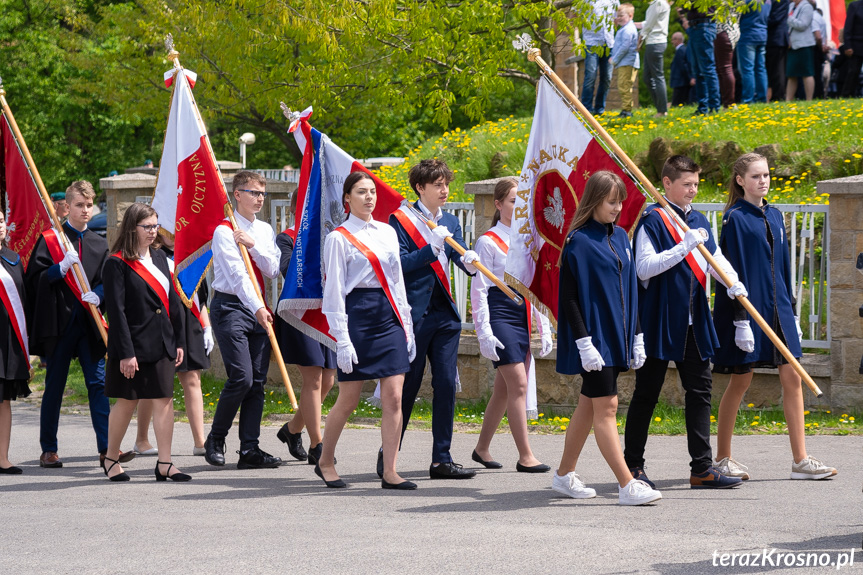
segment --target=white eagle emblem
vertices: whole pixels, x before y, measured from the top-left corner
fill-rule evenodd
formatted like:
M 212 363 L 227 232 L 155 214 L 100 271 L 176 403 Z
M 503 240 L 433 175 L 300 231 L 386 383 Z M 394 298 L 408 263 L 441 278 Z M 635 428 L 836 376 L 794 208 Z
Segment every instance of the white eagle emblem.
M 177 194 L 178 196 L 182 194 L 183 192 L 182 186 L 180 185 L 179 185 L 177 190 Z
M 554 187 L 553 194 L 546 197 L 546 201 L 549 203 L 549 207 L 545 207 L 543 211 L 546 221 L 561 232 L 564 225 L 564 220 L 565 214 L 560 187 Z

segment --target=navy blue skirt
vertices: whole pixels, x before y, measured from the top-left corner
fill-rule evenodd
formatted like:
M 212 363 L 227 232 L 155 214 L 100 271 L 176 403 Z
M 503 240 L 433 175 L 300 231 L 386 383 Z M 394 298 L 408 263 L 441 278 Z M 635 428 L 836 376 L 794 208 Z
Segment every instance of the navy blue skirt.
M 356 288 L 347 295 L 345 305 L 348 315 L 349 334 L 359 361 L 354 366 L 352 373 L 346 374 L 338 369 L 338 381 L 362 381 L 381 378 L 405 373 L 410 369 L 405 332 L 383 290 L 379 288 Z
M 276 313 L 276 333 L 280 349 L 285 363 L 295 365 L 307 367 L 321 367 L 327 369 L 335 369 L 337 365 L 337 357 L 335 352 L 302 332 L 284 320 Z
M 492 362 L 495 369 L 499 366 L 524 362 L 530 349 L 530 337 L 527 326 L 527 307 L 525 303 L 517 304 L 497 287 L 490 287 L 487 298 L 489 310 L 490 325 L 494 335 L 506 348 L 497 350 L 500 360 Z

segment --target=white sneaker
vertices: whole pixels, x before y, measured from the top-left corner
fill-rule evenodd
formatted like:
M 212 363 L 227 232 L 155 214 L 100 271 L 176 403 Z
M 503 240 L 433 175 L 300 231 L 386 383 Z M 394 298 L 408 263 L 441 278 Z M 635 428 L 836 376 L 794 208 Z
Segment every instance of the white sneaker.
M 651 488 L 644 481 L 633 479 L 624 487 L 619 487 L 619 504 L 634 506 L 647 504 L 658 500 L 662 498 L 661 493 L 657 490 Z
M 571 498 L 582 499 L 592 498 L 596 496 L 595 490 L 586 486 L 578 475 L 574 472 L 567 473 L 563 476 L 559 476 L 556 471 L 553 475 L 552 485 L 552 489 Z
M 821 461 L 809 456 L 800 461 L 802 462 L 792 464 L 791 480 L 817 480 L 822 479 L 836 475 L 839 472 L 834 468 L 826 466 Z
M 729 456 L 718 461 L 714 462 L 714 467 L 722 474 L 729 477 L 737 477 L 743 480 L 749 480 L 750 476 L 748 472 L 748 467 L 738 462 Z

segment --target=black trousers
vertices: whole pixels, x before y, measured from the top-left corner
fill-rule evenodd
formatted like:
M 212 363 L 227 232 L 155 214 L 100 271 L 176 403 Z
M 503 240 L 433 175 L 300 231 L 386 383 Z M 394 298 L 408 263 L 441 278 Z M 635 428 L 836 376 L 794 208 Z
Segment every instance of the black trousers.
M 688 330 L 683 362 L 675 362 L 685 391 L 685 418 L 688 448 L 691 459 L 690 465 L 692 473 L 703 473 L 712 463 L 712 453 L 710 443 L 710 422 L 712 379 L 709 359 L 701 360 L 691 326 Z M 628 467 L 644 466 L 644 453 L 650 424 L 666 375 L 669 361 L 648 357 L 643 367 L 636 371 L 636 384 L 626 419 L 624 456 Z
M 210 312 L 214 335 L 218 343 L 228 377 L 220 396 L 213 419 L 210 435 L 215 439 L 224 439 L 228 434 L 238 410 L 240 414 L 238 431 L 241 451 L 257 448 L 265 398 L 264 387 L 266 381 L 271 349 L 269 338 L 252 313 L 234 296 L 217 292 L 211 303 Z
M 691 87 L 688 85 L 678 87 L 674 87 L 672 97 L 672 107 L 676 107 L 682 105 L 687 105 L 691 103 L 690 90 Z

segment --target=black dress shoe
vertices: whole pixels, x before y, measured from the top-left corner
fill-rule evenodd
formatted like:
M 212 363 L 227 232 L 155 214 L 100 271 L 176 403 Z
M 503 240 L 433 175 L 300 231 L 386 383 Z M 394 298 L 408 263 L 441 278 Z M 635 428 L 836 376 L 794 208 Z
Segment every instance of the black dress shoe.
M 237 451 L 240 456 L 237 464 L 237 468 L 242 470 L 249 469 L 276 468 L 282 464 L 282 460 L 263 451 L 256 447 L 244 453 Z
M 211 436 L 208 436 L 205 442 L 205 459 L 210 465 L 217 466 L 225 466 L 225 459 L 224 455 L 225 451 L 225 443 L 224 439 L 216 439 Z
M 383 459 L 383 452 L 380 448 L 377 456 L 376 471 L 379 478 L 383 479 L 384 468 Z
M 402 490 L 413 490 L 417 489 L 417 485 L 410 481 L 404 481 L 400 483 L 396 484 L 390 483 L 383 479 L 381 481 L 381 485 L 383 489 Z
M 277 438 L 287 445 L 290 455 L 296 459 L 301 461 L 307 459 L 308 455 L 302 444 L 302 431 L 297 433 L 292 433 L 289 431 L 288 424 L 284 424 L 277 433 Z
M 20 468 L 15 466 L 11 466 L 7 468 L 0 468 L 0 474 L 5 474 L 12 475 L 23 474 L 23 470 Z
M 491 469 L 499 469 L 504 466 L 498 462 L 491 460 L 483 460 L 477 453 L 475 449 L 472 454 L 472 460 L 482 465 L 486 468 Z
M 437 466 L 432 465 L 429 470 L 430 478 L 433 479 L 466 479 L 473 478 L 476 474 L 475 470 L 464 469 L 461 465 L 450 462 L 442 463 Z
M 341 479 L 334 481 L 328 481 L 324 478 L 322 473 L 318 464 L 315 464 L 315 472 L 325 483 L 328 488 L 346 488 L 347 484 Z
M 547 472 L 551 469 L 549 465 L 544 464 L 540 464 L 532 466 L 525 466 L 517 462 L 516 467 L 517 472 L 530 473 L 543 473 Z

